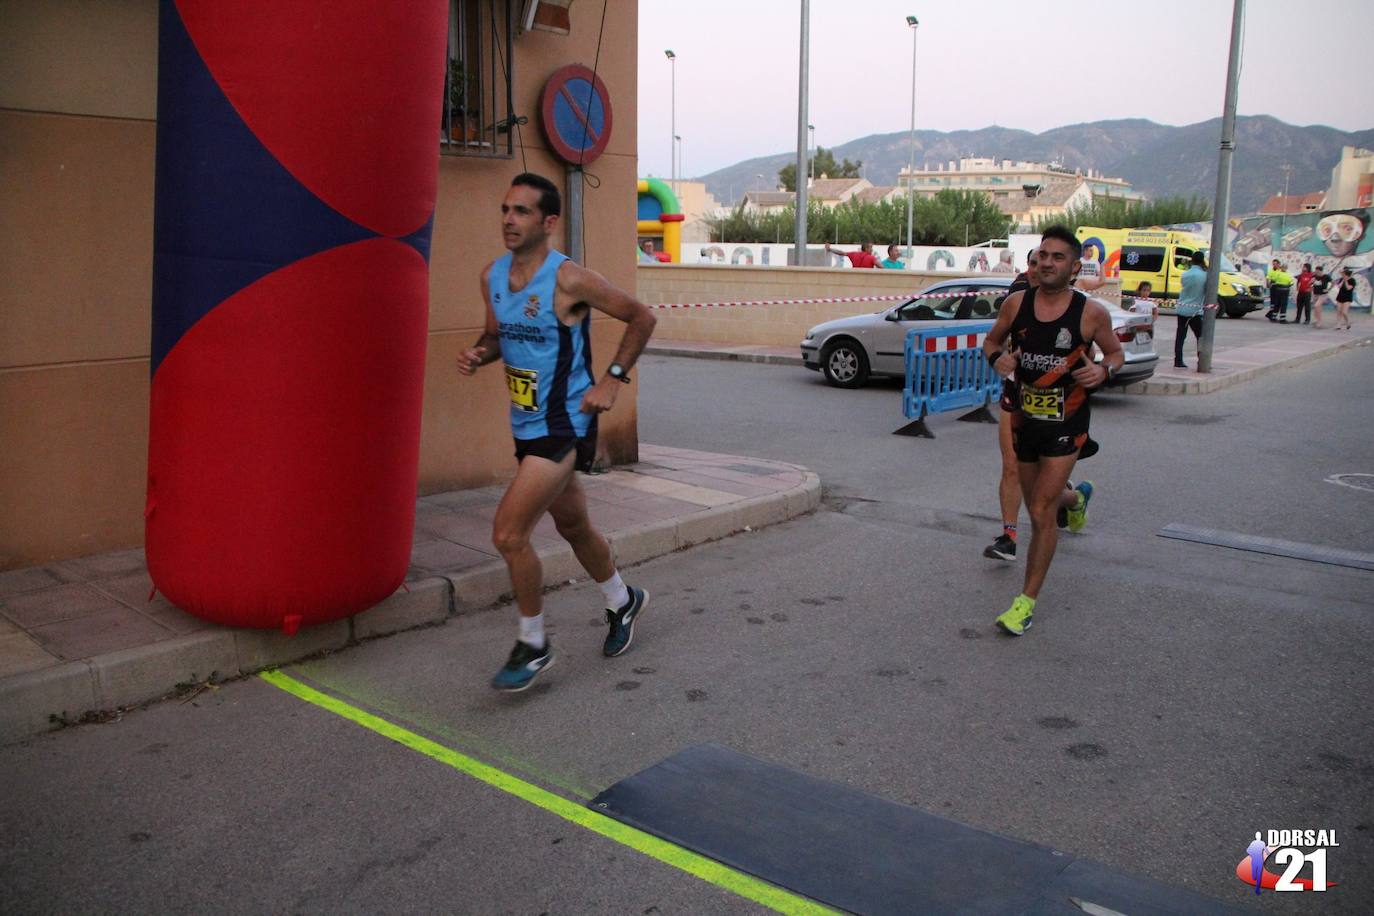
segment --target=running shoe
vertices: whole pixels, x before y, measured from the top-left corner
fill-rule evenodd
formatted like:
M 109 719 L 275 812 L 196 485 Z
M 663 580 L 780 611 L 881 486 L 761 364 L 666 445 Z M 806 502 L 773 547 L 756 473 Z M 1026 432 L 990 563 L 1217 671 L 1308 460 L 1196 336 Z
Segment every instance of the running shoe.
M 995 623 L 1011 636 L 1022 636 L 1031 625 L 1035 601 L 1022 593 L 1016 597 L 1008 610 L 996 618 Z
M 985 548 L 983 555 L 988 558 L 993 558 L 1012 561 L 1016 556 L 1016 541 L 1003 532 L 992 544 Z
M 1078 493 L 1076 505 L 1066 511 L 1066 518 L 1070 532 L 1080 532 L 1087 523 L 1087 508 L 1094 491 L 1093 484 L 1087 480 L 1074 487 Z
M 1067 509 L 1061 504 L 1056 511 L 1056 519 L 1057 527 L 1062 529 L 1068 527 Z M 1075 485 L 1071 479 L 1066 482 L 1066 489 L 1071 491 L 1075 489 Z M 1095 447 L 1097 444 L 1090 439 L 1087 442 Z M 1080 450 L 1080 458 L 1082 454 L 1082 450 Z M 1093 449 L 1095 454 L 1096 448 Z
M 649 601 L 650 594 L 645 590 L 629 586 L 630 597 L 626 605 L 618 610 L 610 608 L 605 609 L 608 631 L 603 646 L 603 654 L 608 657 L 615 657 L 625 652 L 632 642 L 635 623 Z
M 543 670 L 551 666 L 553 659 L 550 641 L 546 641 L 544 648 L 537 649 L 525 642 L 517 640 L 507 662 L 492 679 L 491 685 L 494 689 L 507 692 L 517 692 L 528 688 L 536 676 Z

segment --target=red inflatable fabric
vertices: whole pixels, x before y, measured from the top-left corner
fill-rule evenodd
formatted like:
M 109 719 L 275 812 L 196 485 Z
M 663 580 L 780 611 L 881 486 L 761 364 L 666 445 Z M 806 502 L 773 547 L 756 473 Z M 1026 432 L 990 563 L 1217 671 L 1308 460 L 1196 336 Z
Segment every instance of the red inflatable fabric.
M 163 361 L 152 397 L 151 428 L 169 432 L 150 453 L 147 552 L 152 578 L 172 603 L 203 618 L 240 626 L 269 627 L 325 621 L 357 612 L 382 600 L 400 586 L 408 569 L 417 483 L 419 427 L 427 312 L 427 267 L 415 249 L 396 241 L 379 239 L 333 249 L 277 271 L 225 302 L 195 325 Z
M 155 584 L 177 606 L 218 624 L 285 629 L 342 618 L 372 606 L 402 586 L 409 564 L 416 494 L 427 317 L 429 233 L 435 200 L 448 9 L 444 0 L 284 3 L 259 0 L 161 0 L 153 306 L 153 345 L 146 542 L 147 564 Z

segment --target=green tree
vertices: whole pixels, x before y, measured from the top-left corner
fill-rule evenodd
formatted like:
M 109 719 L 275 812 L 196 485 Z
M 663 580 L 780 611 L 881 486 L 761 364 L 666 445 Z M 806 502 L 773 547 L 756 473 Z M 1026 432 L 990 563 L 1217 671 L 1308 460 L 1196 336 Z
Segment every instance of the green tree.
M 921 201 L 928 209 L 930 223 L 925 224 L 925 236 L 933 239 L 926 244 L 955 245 L 977 244 L 987 240 L 1005 238 L 1010 220 L 985 193 L 965 190 L 943 189 L 930 199 Z
M 1052 224 L 1066 225 L 1072 232 L 1083 226 L 1102 228 L 1144 228 L 1182 223 L 1203 222 L 1211 219 L 1212 207 L 1209 202 L 1195 196 L 1189 198 L 1171 197 L 1148 201 L 1137 201 L 1108 197 L 1096 198 L 1086 207 L 1072 208 L 1063 215 L 1037 219 L 1035 226 L 1037 233 Z
M 984 195 L 969 191 L 943 190 L 933 198 L 915 200 L 913 211 L 913 244 L 960 246 L 1005 237 L 1009 220 Z M 852 200 L 836 207 L 825 207 L 813 201 L 808 206 L 808 244 L 828 242 L 851 246 L 870 240 L 880 253 L 888 244 L 904 244 L 906 236 L 906 204 L 904 199 L 861 204 Z M 708 221 L 712 241 L 747 243 L 792 243 L 794 238 L 794 208 L 768 213 L 749 213 L 741 205 L 724 217 Z
M 850 162 L 847 158 L 837 164 L 832 150 L 818 146 L 813 160 L 808 158 L 808 169 L 810 170 L 814 160 L 814 174 L 819 177 L 823 174 L 831 178 L 859 178 L 863 161 Z M 779 182 L 785 190 L 796 191 L 796 166 L 794 162 L 783 167 L 778 173 Z

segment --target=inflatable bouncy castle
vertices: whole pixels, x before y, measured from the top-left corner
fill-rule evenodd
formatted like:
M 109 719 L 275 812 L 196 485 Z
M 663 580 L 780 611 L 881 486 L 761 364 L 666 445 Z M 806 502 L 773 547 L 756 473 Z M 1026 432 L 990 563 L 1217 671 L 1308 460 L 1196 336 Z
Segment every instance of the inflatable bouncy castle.
M 659 240 L 658 248 L 667 254 L 670 263 L 681 263 L 681 225 L 684 219 L 679 202 L 670 187 L 658 178 L 638 179 L 637 222 L 637 234 L 639 238 Z

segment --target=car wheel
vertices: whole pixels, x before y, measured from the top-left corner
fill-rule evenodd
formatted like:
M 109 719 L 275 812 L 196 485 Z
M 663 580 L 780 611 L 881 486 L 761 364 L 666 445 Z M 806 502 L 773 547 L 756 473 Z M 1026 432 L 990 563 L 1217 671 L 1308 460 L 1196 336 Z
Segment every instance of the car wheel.
M 829 344 L 823 351 L 821 360 L 823 372 L 828 383 L 836 387 L 852 389 L 860 387 L 866 383 L 870 372 L 869 361 L 862 347 L 852 340 L 842 340 Z

